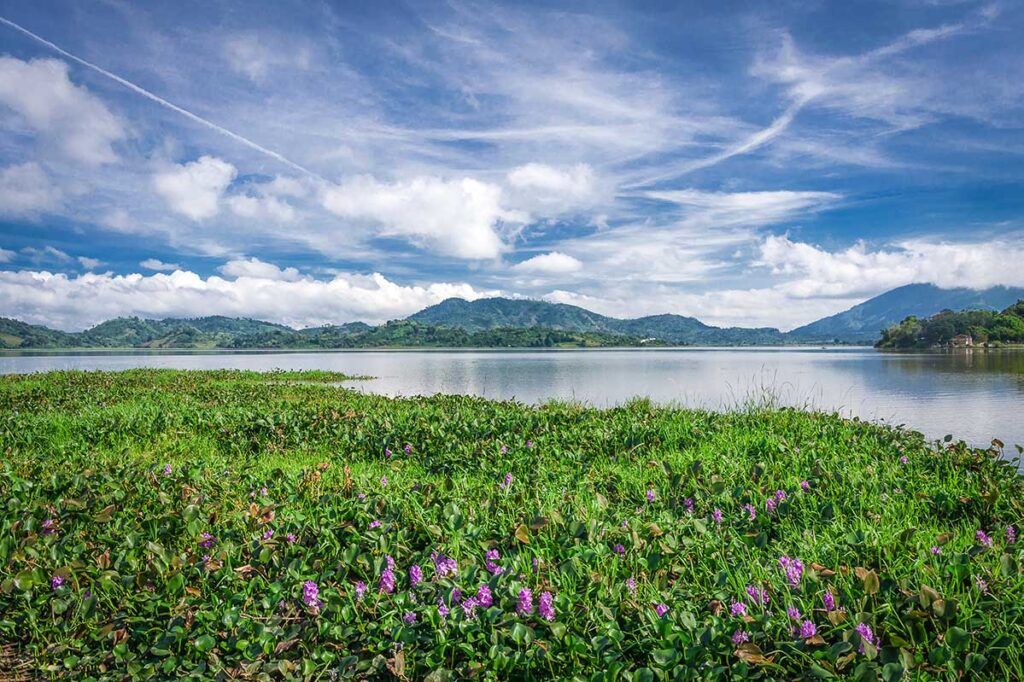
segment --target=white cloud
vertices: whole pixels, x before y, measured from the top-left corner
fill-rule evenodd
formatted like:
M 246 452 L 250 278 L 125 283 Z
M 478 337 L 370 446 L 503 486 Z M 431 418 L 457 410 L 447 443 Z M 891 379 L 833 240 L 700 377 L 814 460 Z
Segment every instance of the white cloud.
M 180 165 L 174 165 L 157 173 L 153 179 L 155 189 L 164 199 L 171 209 L 196 221 L 212 217 L 219 212 L 219 204 L 221 196 L 236 176 L 236 169 L 232 164 L 215 157 L 204 155 L 195 161 Z
M 305 69 L 309 67 L 311 54 L 308 48 L 300 47 L 268 44 L 267 37 L 250 32 L 232 36 L 224 42 L 224 56 L 232 69 L 257 83 L 264 81 L 271 69 L 285 67 Z
M 71 82 L 66 62 L 55 59 L 37 59 L 25 61 L 5 56 L 0 58 L 0 102 L 13 110 L 28 127 L 65 156 L 73 160 L 92 165 L 112 162 L 118 158 L 111 145 L 126 136 L 120 120 L 97 98 L 86 89 Z
M 39 213 L 58 209 L 62 202 L 62 192 L 51 182 L 49 177 L 38 163 L 30 162 L 24 164 L 9 166 L 0 170 L 0 215 L 28 216 Z
M 2 248 L 0 248 L 0 263 L 8 263 L 13 261 L 17 254 L 13 251 Z
M 197 274 L 184 271 L 146 276 L 139 274 L 123 275 L 87 273 L 77 276 L 23 270 L 0 272 L 0 310 L 27 322 L 71 330 L 82 329 L 112 317 L 130 315 L 156 318 L 210 315 L 245 316 L 296 326 L 311 326 L 359 320 L 376 323 L 405 316 L 450 297 L 475 298 L 500 295 L 501 291 L 480 291 L 467 284 L 438 282 L 424 285 L 400 285 L 377 273 L 370 275 L 341 274 L 328 281 L 304 278 L 293 281 L 248 277 L 231 280 L 213 276 L 204 279 Z
M 578 259 L 560 252 L 550 252 L 550 253 L 538 255 L 512 266 L 514 270 L 532 273 L 559 274 L 565 274 L 579 271 L 583 265 Z
M 324 207 L 337 216 L 372 222 L 380 235 L 402 237 L 415 244 L 441 254 L 469 259 L 494 259 L 508 248 L 499 233 L 505 223 L 520 223 L 525 216 L 502 208 L 502 193 L 500 187 L 470 178 L 446 180 L 427 176 L 386 184 L 365 176 L 323 189 L 321 199 Z
M 105 263 L 98 259 L 85 256 L 78 256 L 77 261 L 86 269 L 91 270 L 99 267 Z
M 166 263 L 154 258 L 149 258 L 138 263 L 141 267 L 149 270 L 162 272 L 178 270 L 182 267 L 176 263 Z
M 253 257 L 248 259 L 237 259 L 229 261 L 217 269 L 223 274 L 229 277 L 265 279 L 281 281 L 296 281 L 301 278 L 299 272 L 295 267 L 280 268 L 274 264 L 262 261 Z
M 841 195 L 832 192 L 810 191 L 787 191 L 711 192 L 692 189 L 646 192 L 646 197 L 676 204 L 682 208 L 684 217 L 683 226 L 688 227 L 700 227 L 719 228 L 730 226 L 760 226 L 778 223 L 792 218 L 797 215 L 821 210 L 841 199 Z
M 944 288 L 963 287 L 982 289 L 998 285 L 1024 286 L 1024 271 L 1019 268 L 1007 268 L 1005 264 L 1024 262 L 1024 241 L 1007 241 L 997 240 L 975 243 L 953 242 L 905 241 L 872 252 L 865 243 L 859 242 L 842 251 L 830 252 L 810 244 L 792 241 L 786 236 L 770 236 L 762 243 L 759 264 L 769 268 L 774 275 L 789 277 L 778 288 L 794 298 L 837 297 L 856 295 L 873 295 L 889 289 L 911 283 L 928 282 Z
M 52 246 L 48 245 L 42 248 L 30 247 L 21 248 L 21 253 L 28 257 L 32 262 L 39 263 L 48 261 L 55 262 L 69 262 L 73 260 L 72 256 L 63 251 Z
M 296 215 L 295 210 L 291 205 L 272 196 L 233 195 L 227 198 L 226 203 L 233 213 L 242 217 L 260 220 L 269 220 L 284 223 L 293 221 Z
M 539 217 L 547 217 L 592 206 L 597 198 L 597 183 L 593 169 L 589 165 L 581 163 L 564 169 L 540 163 L 530 163 L 515 168 L 507 174 L 507 181 L 511 189 L 511 204 Z

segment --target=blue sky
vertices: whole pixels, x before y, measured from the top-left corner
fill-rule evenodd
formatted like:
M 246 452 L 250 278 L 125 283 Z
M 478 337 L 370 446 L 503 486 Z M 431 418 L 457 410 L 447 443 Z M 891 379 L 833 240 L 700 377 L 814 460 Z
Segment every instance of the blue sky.
M 1 0 L 0 35 L 0 315 L 76 330 L 116 315 L 246 315 L 300 325 L 400 317 L 450 296 L 523 295 L 576 304 L 619 317 L 674 311 L 714 323 L 791 328 L 906 283 L 926 281 L 946 286 L 1024 285 L 1024 163 L 1024 4 L 1012 2 L 889 0 L 883 2 L 517 3 L 169 2 Z

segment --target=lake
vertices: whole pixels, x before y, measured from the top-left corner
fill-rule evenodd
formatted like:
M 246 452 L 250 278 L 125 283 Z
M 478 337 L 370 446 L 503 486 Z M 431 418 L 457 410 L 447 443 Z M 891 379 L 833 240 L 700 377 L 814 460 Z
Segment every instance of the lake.
M 0 373 L 20 373 L 64 369 L 120 370 L 133 367 L 268 369 L 323 369 L 376 377 L 346 385 L 388 395 L 456 393 L 536 403 L 552 399 L 576 400 L 607 407 L 641 395 L 658 402 L 721 410 L 770 397 L 781 404 L 830 411 L 893 424 L 904 424 L 936 440 L 948 433 L 976 445 L 986 445 L 995 437 L 1009 445 L 1024 444 L 1024 350 L 961 350 L 950 352 L 884 353 L 868 348 L 706 348 L 662 349 L 261 352 L 134 351 L 61 353 L 0 352 Z

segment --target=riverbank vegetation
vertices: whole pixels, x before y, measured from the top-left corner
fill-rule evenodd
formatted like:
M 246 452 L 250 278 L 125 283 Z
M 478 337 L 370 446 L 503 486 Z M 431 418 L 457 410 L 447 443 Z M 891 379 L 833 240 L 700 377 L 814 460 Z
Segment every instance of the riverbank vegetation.
M 607 411 L 560 403 L 536 407 L 464 397 L 390 399 L 339 388 L 335 373 L 256 373 L 135 370 L 121 373 L 69 372 L 0 377 L 0 645 L 12 670 L 65 679 L 498 679 L 789 679 L 1024 679 L 1024 578 L 1016 532 L 1024 516 L 1024 487 L 1014 465 L 999 458 L 999 449 L 977 450 L 953 441 L 931 446 L 918 434 L 828 415 L 754 405 L 728 413 L 659 408 L 640 400 Z
M 929 318 L 921 319 L 912 316 L 883 331 L 876 347 L 887 349 L 929 348 L 955 345 L 957 337 L 970 337 L 970 345 L 985 345 L 994 347 L 1024 344 L 1024 301 L 1019 301 L 1001 312 L 985 310 L 968 310 L 957 312 L 945 310 Z

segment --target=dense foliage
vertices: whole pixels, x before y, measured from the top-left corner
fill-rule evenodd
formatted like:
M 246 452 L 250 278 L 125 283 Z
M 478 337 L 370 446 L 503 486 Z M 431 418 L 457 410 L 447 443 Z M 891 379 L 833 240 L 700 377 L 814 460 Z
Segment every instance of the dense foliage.
M 947 345 L 958 335 L 970 335 L 974 344 L 983 343 L 991 345 L 1014 344 L 1024 343 L 1024 299 L 1000 312 L 981 310 L 969 310 L 958 312 L 946 310 L 926 319 L 910 317 L 882 332 L 882 337 L 875 345 L 881 348 L 925 348 Z
M 184 372 L 142 370 L 119 373 L 60 373 L 0 378 L 0 641 L 21 668 L 64 679 L 178 678 L 255 679 L 347 678 L 442 679 L 570 678 L 612 680 L 833 677 L 901 679 L 904 674 L 1001 679 L 1024 677 L 1024 576 L 1014 530 L 1024 516 L 1022 481 L 995 453 L 952 443 L 935 450 L 916 434 L 821 414 L 757 407 L 726 414 L 657 408 L 642 400 L 608 411 L 561 403 L 536 407 L 464 397 L 389 399 L 337 388 L 331 373 Z

